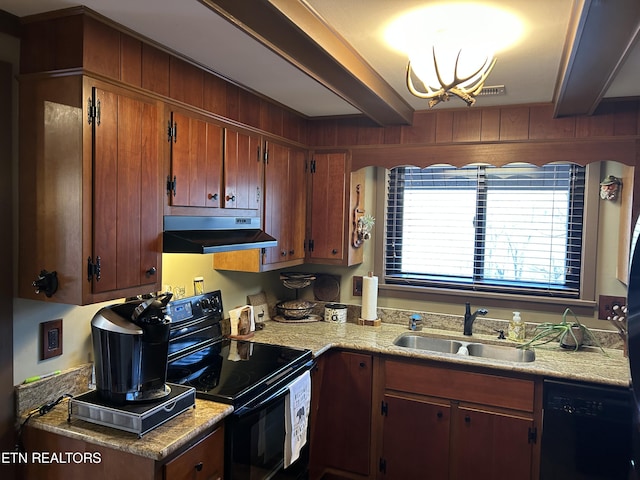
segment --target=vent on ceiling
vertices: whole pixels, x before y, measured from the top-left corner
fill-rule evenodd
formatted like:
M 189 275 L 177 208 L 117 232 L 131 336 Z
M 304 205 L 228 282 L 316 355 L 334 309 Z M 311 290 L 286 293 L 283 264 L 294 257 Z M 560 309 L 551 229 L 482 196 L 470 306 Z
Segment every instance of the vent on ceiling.
M 487 86 L 483 87 L 478 96 L 497 96 L 506 95 L 506 89 L 504 85 L 499 85 L 495 86 Z

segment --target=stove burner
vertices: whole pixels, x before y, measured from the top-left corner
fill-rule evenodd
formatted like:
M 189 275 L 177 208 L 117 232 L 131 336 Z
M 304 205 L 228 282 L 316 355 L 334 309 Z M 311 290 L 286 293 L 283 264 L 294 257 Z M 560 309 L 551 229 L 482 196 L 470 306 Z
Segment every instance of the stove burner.
M 167 381 L 196 387 L 197 396 L 238 406 L 275 387 L 278 382 L 286 380 L 290 372 L 312 359 L 311 351 L 274 345 L 238 340 L 223 339 L 219 322 L 222 316 L 222 302 L 220 292 L 216 291 L 199 296 L 179 300 L 170 305 L 179 317 L 177 322 L 173 322 L 170 343 L 170 354 L 167 369 Z M 206 310 L 207 305 L 215 305 L 217 308 Z

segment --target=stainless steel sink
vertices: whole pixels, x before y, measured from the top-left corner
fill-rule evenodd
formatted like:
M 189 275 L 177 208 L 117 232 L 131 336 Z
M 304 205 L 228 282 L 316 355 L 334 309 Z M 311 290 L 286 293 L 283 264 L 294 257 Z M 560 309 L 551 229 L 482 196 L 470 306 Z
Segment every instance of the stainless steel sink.
M 506 346 L 499 346 L 476 343 L 472 343 L 466 346 L 470 356 L 480 357 L 515 362 L 531 362 L 535 360 L 535 354 L 534 350 L 522 349 Z
M 394 340 L 394 344 L 398 346 L 416 349 L 445 353 L 457 353 L 463 343 L 453 340 L 409 334 L 410 335 L 402 335 Z
M 441 353 L 449 353 L 514 362 L 531 362 L 535 360 L 535 352 L 532 350 L 521 349 L 511 346 L 503 346 L 466 342 L 440 338 L 411 334 L 403 334 L 396 338 L 393 343 L 397 346 Z

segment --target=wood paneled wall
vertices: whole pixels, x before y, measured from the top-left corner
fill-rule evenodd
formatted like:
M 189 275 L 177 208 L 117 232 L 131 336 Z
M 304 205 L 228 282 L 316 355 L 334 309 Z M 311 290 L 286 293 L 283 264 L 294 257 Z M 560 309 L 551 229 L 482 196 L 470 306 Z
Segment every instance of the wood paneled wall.
M 50 71 L 79 69 L 137 87 L 174 101 L 180 102 L 302 145 L 307 145 L 307 120 L 294 112 L 227 81 L 219 75 L 164 49 L 83 7 L 75 7 L 70 9 L 24 18 L 22 27 L 21 74 L 27 74 Z
M 3 253 L 0 263 L 0 326 L 2 333 L 0 337 L 0 447 L 4 451 L 13 450 L 16 438 L 14 425 L 15 419 L 13 371 L 13 242 L 12 235 L 4 233 L 0 238 L 0 247 Z M 13 77 L 12 64 L 5 62 L 0 62 L 0 148 L 2 152 L 0 156 L 0 163 L 3 173 L 7 178 L 11 179 L 13 167 L 12 128 L 13 113 L 12 108 Z M 13 220 L 13 197 L 11 188 L 3 188 L 0 194 L 0 201 L 3 206 L 3 221 L 5 226 L 10 232 Z M 1 470 L 11 479 L 15 466 L 5 464 Z
M 619 102 L 606 102 L 593 116 L 581 116 L 553 118 L 553 104 L 526 105 L 509 107 L 494 107 L 423 111 L 415 111 L 413 124 L 409 126 L 376 127 L 363 118 L 310 120 L 309 144 L 315 148 L 384 145 L 430 145 L 437 144 L 556 140 L 577 140 L 598 137 L 609 137 L 638 136 L 640 132 L 640 101 Z

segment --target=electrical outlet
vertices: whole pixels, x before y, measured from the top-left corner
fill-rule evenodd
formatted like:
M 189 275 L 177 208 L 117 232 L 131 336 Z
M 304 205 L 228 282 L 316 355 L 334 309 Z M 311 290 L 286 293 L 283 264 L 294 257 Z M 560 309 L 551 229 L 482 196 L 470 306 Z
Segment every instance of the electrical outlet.
M 362 296 L 363 281 L 363 277 L 361 276 L 353 276 L 353 288 L 352 295 L 355 296 Z
M 42 360 L 62 355 L 62 318 L 54 320 L 40 323 L 40 359 Z
M 602 320 L 607 320 L 607 317 L 612 317 L 615 315 L 613 311 L 613 306 L 622 306 L 626 304 L 626 298 L 619 296 L 613 296 L 599 295 L 598 309 L 599 313 L 598 318 Z

